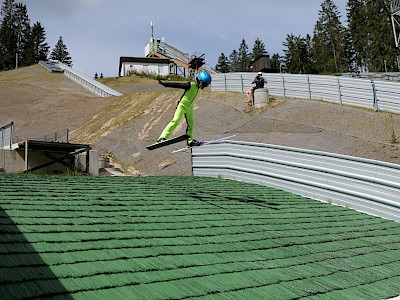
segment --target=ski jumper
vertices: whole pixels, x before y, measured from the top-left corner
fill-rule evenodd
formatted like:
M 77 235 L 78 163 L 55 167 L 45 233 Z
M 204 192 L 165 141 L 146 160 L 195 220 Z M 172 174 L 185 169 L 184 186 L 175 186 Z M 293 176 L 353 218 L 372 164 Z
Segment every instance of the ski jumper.
M 186 132 L 189 136 L 188 143 L 192 142 L 194 139 L 194 127 L 195 123 L 194 112 L 194 103 L 196 98 L 201 92 L 201 88 L 198 87 L 195 82 L 180 83 L 172 82 L 160 82 L 164 87 L 178 88 L 184 89 L 185 91 L 179 101 L 173 118 L 169 124 L 165 128 L 161 134 L 159 138 L 163 138 L 168 139 L 180 122 L 184 115 L 187 123 L 187 127 Z

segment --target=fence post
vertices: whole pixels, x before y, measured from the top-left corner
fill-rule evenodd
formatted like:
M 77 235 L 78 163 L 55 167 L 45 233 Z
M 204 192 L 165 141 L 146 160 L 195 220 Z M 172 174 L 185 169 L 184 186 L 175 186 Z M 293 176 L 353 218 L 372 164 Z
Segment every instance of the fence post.
M 309 76 L 307 74 L 307 81 L 308 87 L 309 99 L 311 100 L 312 99 L 311 94 L 311 88 Z
M 339 104 L 342 105 L 342 98 L 341 89 L 340 80 L 338 76 L 337 80 L 338 94 L 339 100 Z
M 378 111 L 378 105 L 376 93 L 376 89 L 375 84 L 373 79 L 371 79 L 372 90 L 373 94 L 373 109 L 376 111 Z
M 10 142 L 10 149 L 12 149 L 13 139 L 13 134 L 14 126 L 13 122 L 10 123 L 11 127 Z
M 69 141 L 69 130 L 67 127 L 66 132 L 66 143 L 70 142 Z
M 226 74 L 224 74 L 224 80 L 225 92 L 227 92 L 227 81 Z
M 244 87 L 243 76 L 241 73 L 240 77 L 241 75 L 241 88 L 243 94 L 244 92 Z
M 284 75 L 282 75 L 282 79 L 283 91 L 283 96 L 285 100 L 286 98 L 285 82 Z
M 29 167 L 28 158 L 28 140 L 25 140 L 25 151 L 24 155 L 25 161 L 25 171 L 28 171 Z

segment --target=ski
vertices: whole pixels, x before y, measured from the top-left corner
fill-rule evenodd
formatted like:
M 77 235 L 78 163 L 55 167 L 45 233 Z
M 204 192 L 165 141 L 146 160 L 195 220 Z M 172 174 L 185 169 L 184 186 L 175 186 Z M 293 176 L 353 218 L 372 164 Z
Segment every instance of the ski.
M 221 141 L 227 140 L 232 138 L 238 135 L 236 134 L 234 135 L 233 135 L 216 139 L 208 141 L 204 141 L 202 145 L 198 146 L 188 146 L 172 151 L 172 153 L 176 153 L 191 149 L 192 148 L 196 147 L 200 147 L 204 145 L 215 143 Z
M 189 137 L 189 135 L 185 134 L 171 139 L 167 139 L 167 140 L 161 142 L 157 142 L 151 145 L 145 147 L 149 150 L 152 150 L 169 145 L 183 141 L 188 139 Z

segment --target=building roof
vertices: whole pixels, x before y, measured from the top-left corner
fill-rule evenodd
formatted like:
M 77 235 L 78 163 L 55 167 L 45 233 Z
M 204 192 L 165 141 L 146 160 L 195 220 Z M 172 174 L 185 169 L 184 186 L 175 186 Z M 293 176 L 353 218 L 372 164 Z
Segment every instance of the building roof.
M 400 294 L 400 224 L 345 208 L 324 203 L 272 188 L 218 178 L 196 177 L 109 177 L 17 175 L 1 174 L 0 182 L 0 299 L 59 297 L 81 299 L 163 299 L 201 297 L 232 299 L 289 299 L 305 297 L 346 299 L 386 299 Z

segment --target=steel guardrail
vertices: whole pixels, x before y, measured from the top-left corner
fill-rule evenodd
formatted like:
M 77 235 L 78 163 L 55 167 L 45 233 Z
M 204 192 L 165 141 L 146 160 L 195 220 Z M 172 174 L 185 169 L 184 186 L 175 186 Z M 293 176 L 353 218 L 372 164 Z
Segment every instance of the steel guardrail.
M 297 98 L 315 100 L 320 100 L 335 103 L 342 105 L 347 105 L 399 114 L 400 114 L 400 83 L 373 79 L 365 79 L 334 76 L 317 75 L 291 74 L 280 74 L 264 73 L 263 76 L 267 82 L 266 87 L 269 91 L 269 94 L 284 98 Z M 256 73 L 226 73 L 224 74 L 213 74 L 211 87 L 212 91 L 246 92 L 252 85 Z
M 194 176 L 201 176 L 220 177 L 265 185 L 315 199 L 340 205 L 374 215 L 400 222 L 400 165 L 373 160 L 318 151 L 308 150 L 274 145 L 234 141 L 226 141 L 192 149 L 192 168 Z

